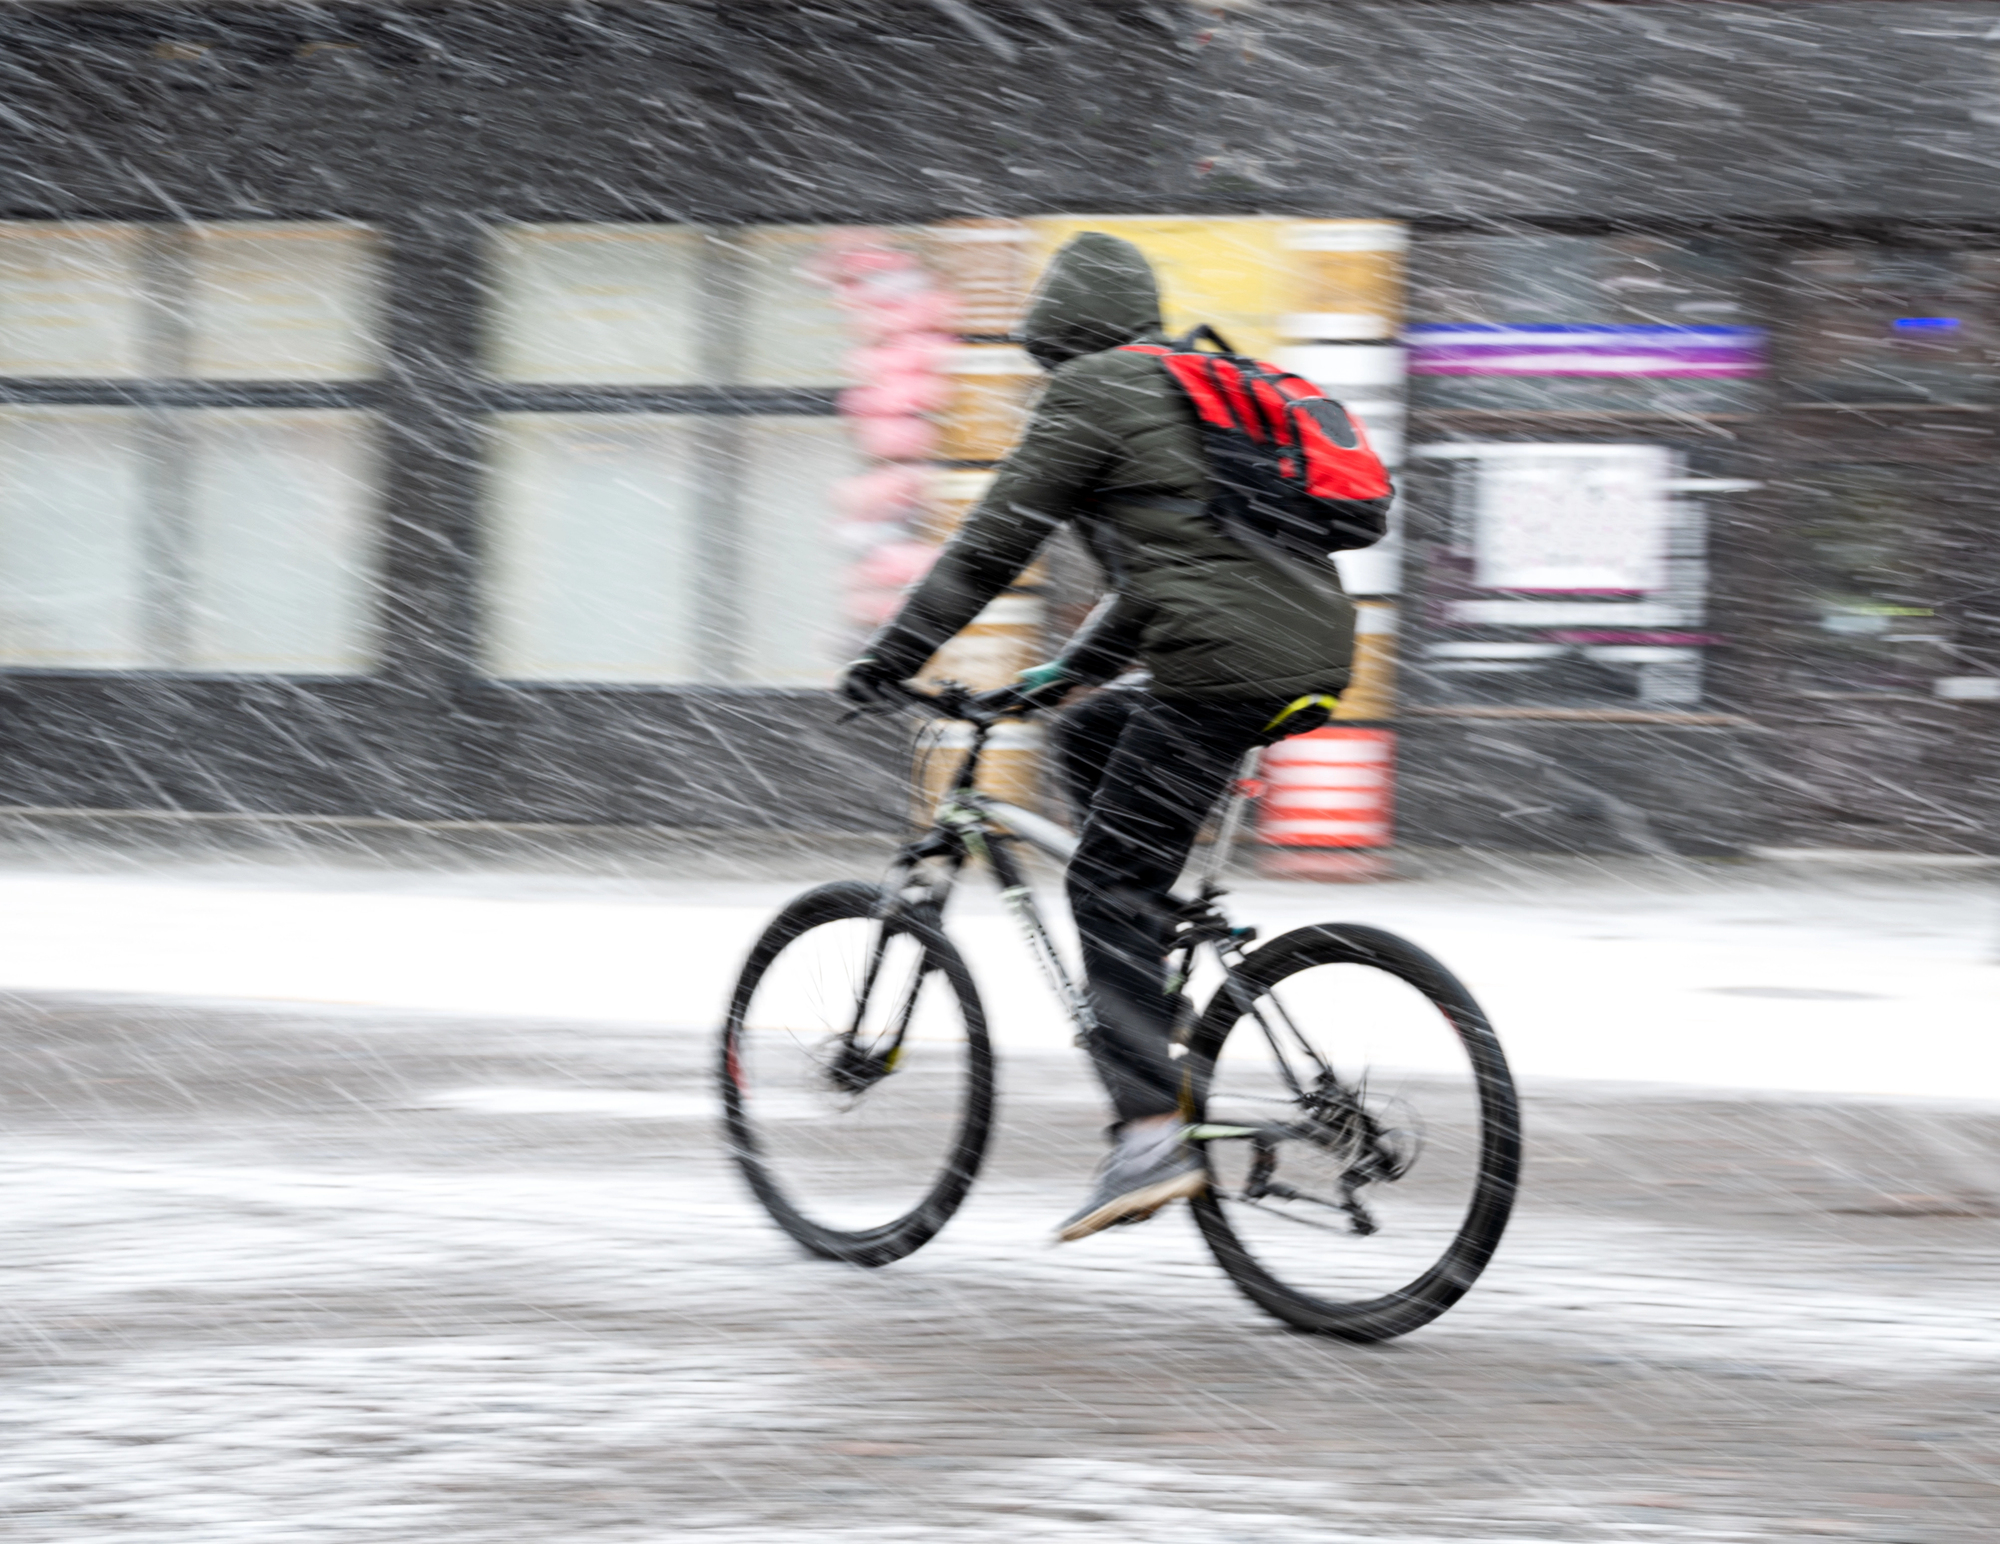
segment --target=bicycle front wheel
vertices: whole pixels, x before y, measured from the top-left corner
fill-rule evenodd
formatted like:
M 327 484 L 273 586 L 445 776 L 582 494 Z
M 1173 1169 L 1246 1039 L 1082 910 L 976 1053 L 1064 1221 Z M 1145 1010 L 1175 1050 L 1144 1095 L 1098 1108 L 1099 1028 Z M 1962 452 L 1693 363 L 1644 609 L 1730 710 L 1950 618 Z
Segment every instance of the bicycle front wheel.
M 854 881 L 809 890 L 784 908 L 753 947 L 735 990 L 722 1036 L 720 1078 L 727 1136 L 733 1156 L 758 1200 L 789 1235 L 820 1256 L 875 1267 L 903 1257 L 927 1242 L 959 1207 L 978 1172 L 990 1132 L 994 1095 L 992 1057 L 978 994 L 961 956 L 935 925 L 909 914 L 892 891 Z
M 1290 1326 L 1358 1341 L 1386 1340 L 1427 1324 L 1460 1298 L 1484 1269 L 1506 1226 L 1518 1178 L 1521 1143 L 1516 1095 L 1501 1047 L 1474 998 L 1436 959 L 1397 936 L 1361 925 L 1332 924 L 1294 930 L 1252 952 L 1211 999 L 1190 1040 L 1187 1059 L 1198 1141 L 1208 1156 L 1212 1188 L 1193 1203 L 1198 1224 L 1218 1262 L 1249 1299 Z

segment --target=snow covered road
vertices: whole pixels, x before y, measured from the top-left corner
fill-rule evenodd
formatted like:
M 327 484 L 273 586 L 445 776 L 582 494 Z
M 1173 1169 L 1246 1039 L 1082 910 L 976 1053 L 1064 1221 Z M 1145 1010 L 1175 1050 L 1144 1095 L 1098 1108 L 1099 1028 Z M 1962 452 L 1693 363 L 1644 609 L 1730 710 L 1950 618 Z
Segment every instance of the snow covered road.
M 1101 1116 L 1078 1058 L 1034 1011 L 997 913 L 965 918 L 1007 1047 L 1000 1144 L 973 1203 L 930 1248 L 893 1268 L 863 1273 L 800 1257 L 749 1204 L 716 1150 L 703 1030 L 743 943 L 786 886 L 251 870 L 118 876 L 0 875 L 0 1271 L 10 1332 L 0 1374 L 0 1531 L 23 1544 L 393 1544 L 446 1537 L 469 1544 L 1123 1541 L 1184 1536 L 1242 1544 L 1859 1540 L 1872 1544 L 1984 1544 L 2000 1514 L 2000 1347 L 1992 1307 L 2000 1224 L 2000 1115 L 1974 1068 L 1993 1028 L 1980 887 L 1932 883 L 1518 886 L 1440 882 L 1344 891 L 1249 885 L 1244 910 L 1274 928 L 1337 908 L 1423 937 L 1487 995 L 1528 1075 L 1529 1182 L 1517 1223 L 1479 1289 L 1430 1330 L 1386 1347 L 1349 1347 L 1283 1334 L 1232 1292 L 1181 1215 L 1058 1251 L 1045 1238 L 1088 1174 Z M 1903 1080 L 1930 1098 L 1861 1098 Z

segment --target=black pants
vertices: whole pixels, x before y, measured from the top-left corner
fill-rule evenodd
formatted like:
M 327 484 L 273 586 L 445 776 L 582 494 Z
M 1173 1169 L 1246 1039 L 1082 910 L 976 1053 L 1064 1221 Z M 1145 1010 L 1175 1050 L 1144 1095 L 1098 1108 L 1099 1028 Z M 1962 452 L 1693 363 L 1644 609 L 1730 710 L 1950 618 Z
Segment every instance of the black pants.
M 1179 1071 L 1168 1055 L 1174 1008 L 1166 993 L 1165 957 L 1173 921 L 1168 897 L 1208 813 L 1226 788 L 1244 752 L 1258 742 L 1282 702 L 1174 703 L 1141 691 L 1113 690 L 1097 694 L 1063 716 L 1055 737 L 1072 807 L 1082 822 L 1079 849 L 1067 872 L 1067 892 L 1081 939 L 1089 996 L 1098 1026 L 1090 1051 L 1120 1121 L 1171 1113 L 1178 1109 Z

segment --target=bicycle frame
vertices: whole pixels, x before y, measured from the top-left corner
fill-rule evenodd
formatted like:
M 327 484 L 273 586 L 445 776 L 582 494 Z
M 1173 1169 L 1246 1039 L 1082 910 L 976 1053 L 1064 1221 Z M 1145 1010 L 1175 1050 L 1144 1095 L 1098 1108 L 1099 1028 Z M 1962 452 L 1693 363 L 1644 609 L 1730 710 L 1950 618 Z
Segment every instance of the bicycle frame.
M 1167 948 L 1167 993 L 1186 1004 L 1185 992 L 1200 950 L 1207 947 L 1221 971 L 1219 988 L 1259 1030 L 1304 1119 L 1228 1125 L 1205 1119 L 1193 1077 L 1184 1076 L 1180 1098 L 1189 1141 L 1248 1141 L 1256 1155 L 1238 1202 L 1256 1206 L 1267 1198 L 1312 1201 L 1344 1213 L 1352 1233 L 1373 1233 L 1377 1227 L 1358 1190 L 1377 1179 L 1399 1177 L 1403 1166 L 1379 1148 L 1385 1133 L 1364 1107 L 1365 1088 L 1345 1084 L 1274 993 L 1246 994 L 1236 972 L 1256 931 L 1231 925 L 1216 903 L 1226 892 L 1220 883 L 1258 784 L 1261 747 L 1245 752 L 1225 801 L 1215 838 L 1197 866 L 1193 891 L 1173 891 L 1175 931 Z M 1017 920 L 1043 975 L 1070 1016 L 1078 1046 L 1089 1050 L 1097 1025 L 1087 994 L 1059 954 L 1013 847 L 1020 842 L 1065 865 L 1075 858 L 1079 839 L 1050 820 L 983 792 L 975 785 L 984 750 L 1002 715 L 982 709 L 963 687 L 952 686 L 936 697 L 910 696 L 939 718 L 968 725 L 966 750 L 927 830 L 900 850 L 891 868 L 901 905 L 935 926 L 969 857 L 983 860 L 993 873 L 1003 901 Z M 885 913 L 867 964 L 855 1017 L 831 1070 L 836 1080 L 857 1093 L 895 1069 L 922 977 L 914 979 L 887 1036 L 864 1048 L 857 1043 L 860 1026 L 892 928 L 893 911 Z M 1341 1177 L 1338 1198 L 1300 1192 L 1275 1178 L 1276 1145 L 1297 1138 L 1352 1148 L 1357 1157 Z M 1194 1025 L 1191 1006 L 1174 1028 L 1174 1041 L 1184 1049 Z M 943 872 L 924 876 L 920 871 L 931 860 L 942 860 Z
M 1012 844 L 1019 842 L 1066 866 L 1076 854 L 1078 838 L 1051 820 L 979 790 L 975 784 L 985 746 L 998 720 L 966 717 L 971 737 L 952 781 L 937 808 L 932 828 L 903 849 L 895 863 L 905 878 L 896 888 L 907 893 L 925 859 L 948 859 L 948 877 L 919 888 L 925 905 L 940 915 L 966 857 L 980 858 L 993 873 L 1002 900 L 1017 921 L 1041 972 L 1069 1014 L 1078 1044 L 1086 1046 L 1097 1025 L 1086 994 L 1056 947 Z M 1174 892 L 1180 929 L 1169 955 L 1169 990 L 1179 994 L 1192 974 L 1197 949 L 1209 946 L 1226 975 L 1255 931 L 1231 927 L 1214 904 L 1225 892 L 1220 883 L 1250 804 L 1261 748 L 1245 754 L 1225 804 L 1217 833 L 1198 866 L 1192 892 Z

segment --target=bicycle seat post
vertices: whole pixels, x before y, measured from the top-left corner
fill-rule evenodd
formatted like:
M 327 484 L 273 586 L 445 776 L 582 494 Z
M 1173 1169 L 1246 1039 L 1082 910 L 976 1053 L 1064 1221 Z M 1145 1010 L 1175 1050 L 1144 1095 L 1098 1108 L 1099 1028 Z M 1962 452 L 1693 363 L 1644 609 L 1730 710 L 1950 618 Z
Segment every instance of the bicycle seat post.
M 1215 836 L 1202 858 L 1195 876 L 1195 893 L 1205 899 L 1225 893 L 1221 881 L 1245 821 L 1249 805 L 1262 790 L 1256 784 L 1263 748 L 1255 746 L 1242 757 L 1224 802 L 1222 819 Z

